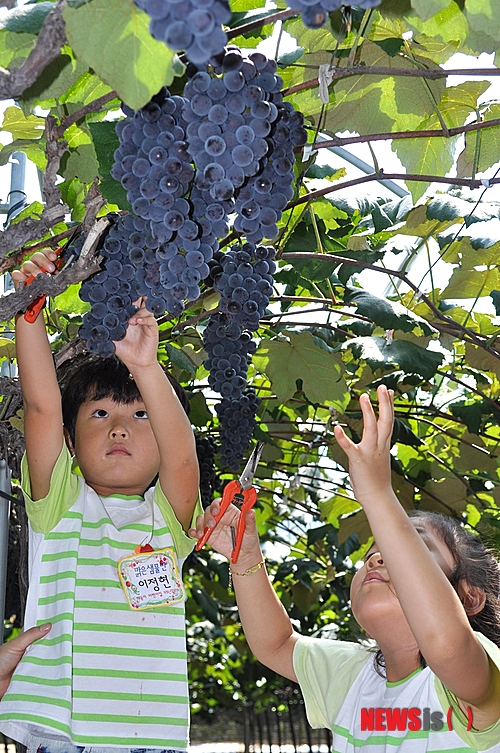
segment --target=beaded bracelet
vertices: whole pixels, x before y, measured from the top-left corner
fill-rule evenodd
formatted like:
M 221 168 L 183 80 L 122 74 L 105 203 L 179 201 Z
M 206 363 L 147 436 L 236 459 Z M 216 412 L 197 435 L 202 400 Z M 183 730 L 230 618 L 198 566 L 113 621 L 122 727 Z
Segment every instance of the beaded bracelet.
M 232 576 L 235 575 L 243 577 L 244 576 L 250 575 L 256 572 L 265 566 L 265 561 L 261 560 L 260 562 L 244 571 L 243 573 L 233 572 L 229 567 L 229 579 L 228 588 L 231 589 L 232 587 Z

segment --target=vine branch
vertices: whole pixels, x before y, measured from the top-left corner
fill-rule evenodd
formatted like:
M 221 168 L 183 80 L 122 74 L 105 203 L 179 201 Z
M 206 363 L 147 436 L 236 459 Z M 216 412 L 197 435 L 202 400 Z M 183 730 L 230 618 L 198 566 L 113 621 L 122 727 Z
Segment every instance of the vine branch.
M 37 80 L 43 70 L 54 60 L 59 56 L 61 47 L 66 42 L 65 25 L 61 14 L 66 4 L 66 0 L 59 0 L 55 6 L 46 17 L 33 49 L 26 60 L 18 67 L 12 70 L 0 69 L 0 99 L 14 99 L 18 97 Z
M 403 273 L 398 270 L 393 270 L 383 267 L 379 267 L 373 264 L 359 260 L 332 254 L 327 255 L 309 252 L 286 252 L 281 255 L 281 259 L 312 259 L 324 261 L 326 259 L 343 264 L 354 265 L 354 266 L 393 276 L 399 279 L 411 288 L 430 309 L 438 320 L 444 322 L 449 326 L 453 327 L 455 332 L 459 332 L 473 342 L 479 347 L 500 360 L 500 352 L 494 348 L 487 346 L 483 340 L 474 333 L 459 323 L 442 313 L 432 301 Z
M 434 175 L 423 175 L 408 173 L 387 173 L 380 169 L 379 171 L 353 179 L 332 185 L 325 188 L 310 192 L 295 200 L 288 203 L 285 211 L 300 205 L 343 189 L 374 181 L 393 180 L 425 182 L 428 183 L 442 183 L 448 185 L 455 185 L 467 187 L 471 189 L 484 187 L 485 185 L 481 179 L 473 179 L 446 177 Z M 496 184 L 500 184 L 500 178 L 493 178 L 488 181 L 488 187 Z
M 0 298 L 0 321 L 10 320 L 16 313 L 25 311 L 35 299 L 42 295 L 54 297 L 65 291 L 69 285 L 78 283 L 100 269 L 99 260 L 95 260 L 95 251 L 100 237 L 109 224 L 109 219 L 102 218 L 96 221 L 87 236 L 79 257 L 75 263 L 55 276 L 46 274 L 37 275 L 30 284 L 19 289 L 15 292 Z
M 340 80 L 354 76 L 365 75 L 386 76 L 402 76 L 434 80 L 451 76 L 476 76 L 487 77 L 500 75 L 500 68 L 474 69 L 427 69 L 401 68 L 356 65 L 351 67 L 336 68 L 332 74 L 331 83 Z M 287 96 L 319 86 L 318 77 L 297 84 L 283 91 L 283 95 Z M 316 70 L 318 66 L 309 66 Z
M 339 146 L 344 146 L 355 143 L 363 143 L 375 141 L 398 139 L 421 138 L 431 138 L 435 137 L 450 138 L 467 133 L 500 126 L 500 119 L 491 119 L 491 120 L 472 123 L 462 126 L 452 128 L 448 128 L 446 133 L 441 129 L 391 132 L 376 134 L 370 134 L 347 137 L 339 137 L 335 136 L 331 139 L 315 143 L 314 150 Z

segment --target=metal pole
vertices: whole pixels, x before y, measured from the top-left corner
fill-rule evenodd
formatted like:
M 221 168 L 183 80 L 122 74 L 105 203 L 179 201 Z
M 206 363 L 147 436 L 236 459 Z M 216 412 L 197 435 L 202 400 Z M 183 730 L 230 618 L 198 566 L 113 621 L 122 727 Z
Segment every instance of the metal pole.
M 329 147 L 326 149 L 366 174 L 371 174 L 374 172 L 375 168 L 342 147 Z M 376 181 L 401 198 L 405 196 L 410 196 L 409 192 L 391 180 L 382 180 L 384 179 Z M 321 141 L 328 140 L 328 137 L 320 134 L 317 141 Z
M 26 164 L 26 154 L 22 152 L 14 152 L 12 156 L 11 167 L 11 177 L 10 190 L 8 200 L 9 209 L 7 215 L 7 222 L 13 219 L 16 215 L 20 213 L 26 204 L 25 182 Z
M 0 501 L 0 617 L 1 621 L 0 638 L 0 646 L 3 642 L 7 575 L 8 547 L 10 524 L 10 502 L 4 499 Z M 15 152 L 12 156 L 10 190 L 8 200 L 7 223 L 22 210 L 26 200 L 25 185 L 26 155 L 21 152 Z M 0 464 L 0 490 L 11 495 L 11 475 L 6 460 L 1 459 Z M 6 358 L 2 363 L 0 373 L 4 376 L 14 376 L 17 371 L 16 367 L 12 367 Z M 11 275 L 6 273 L 3 277 L 3 293 L 13 287 Z
M 0 646 L 3 642 L 4 632 L 3 626 L 5 617 L 6 586 L 9 532 L 10 502 L 2 498 L 0 501 L 0 613 L 2 622 L 0 633 Z M 0 460 L 0 490 L 11 495 L 11 476 L 10 471 L 5 460 Z

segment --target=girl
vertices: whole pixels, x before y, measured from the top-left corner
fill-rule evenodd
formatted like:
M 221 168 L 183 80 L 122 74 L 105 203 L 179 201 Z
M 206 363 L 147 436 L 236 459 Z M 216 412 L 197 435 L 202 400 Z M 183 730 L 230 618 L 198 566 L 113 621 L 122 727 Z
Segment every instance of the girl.
M 339 426 L 334 430 L 338 443 L 348 455 L 351 481 L 355 496 L 366 512 L 375 541 L 350 585 L 353 615 L 368 635 L 376 640 L 380 650 L 378 663 L 371 651 L 357 644 L 304 637 L 295 632 L 268 579 L 256 531 L 254 512 L 247 513 L 247 529 L 238 561 L 231 569 L 242 624 L 251 650 L 262 663 L 301 686 L 311 726 L 333 729 L 335 753 L 398 751 L 402 753 L 488 751 L 500 752 L 500 569 L 498 563 L 476 538 L 443 516 L 421 513 L 409 519 L 391 488 L 390 445 L 393 422 L 393 393 L 380 386 L 378 393 L 380 415 L 377 421 L 367 394 L 359 399 L 365 425 L 361 442 L 355 445 Z M 235 507 L 229 509 L 210 537 L 215 549 L 229 557 L 231 550 L 230 526 L 236 525 L 239 512 Z M 206 525 L 214 527 L 219 501 L 215 501 L 190 533 L 200 539 Z M 385 665 L 385 677 L 380 670 L 380 664 Z

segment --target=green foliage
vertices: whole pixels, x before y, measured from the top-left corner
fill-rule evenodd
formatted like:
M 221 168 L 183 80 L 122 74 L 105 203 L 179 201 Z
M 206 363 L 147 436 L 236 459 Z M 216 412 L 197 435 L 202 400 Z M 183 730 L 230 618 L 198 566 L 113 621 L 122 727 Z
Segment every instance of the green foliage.
M 78 59 L 96 73 L 105 83 L 109 84 L 128 105 L 134 109 L 138 109 L 148 102 L 164 84 L 170 84 L 173 79 L 172 61 L 173 53 L 163 44 L 153 39 L 149 33 L 149 20 L 145 13 L 136 7 L 132 0 L 123 0 L 118 4 L 112 0 L 95 0 L 78 8 L 68 7 L 64 13 L 68 40 Z
M 330 402 L 340 410 L 344 405 L 347 391 L 345 383 L 341 376 L 343 371 L 341 358 L 335 354 L 326 352 L 316 346 L 309 331 L 299 334 L 290 332 L 286 340 L 283 332 L 279 340 L 263 340 L 253 360 L 257 369 L 264 371 L 269 378 L 280 402 L 286 403 L 297 391 L 297 380 L 301 381 L 303 391 L 312 403 Z
M 500 314 L 500 243 L 491 228 L 500 216 L 500 204 L 486 184 L 471 192 L 469 178 L 491 177 L 500 152 L 500 105 L 483 73 L 451 86 L 441 67 L 454 68 L 453 54 L 477 55 L 500 50 L 500 12 L 497 0 L 383 0 L 379 8 L 365 12 L 353 11 L 349 28 L 339 10 L 321 30 L 308 30 L 296 16 L 282 23 L 297 45 L 283 48 L 283 35 L 273 44 L 288 100 L 305 115 L 311 145 L 317 129 L 348 150 L 352 140 L 369 142 L 373 157 L 372 191 L 366 193 L 361 181 L 353 191 L 343 190 L 351 173 L 331 166 L 322 142 L 307 156 L 297 153 L 296 175 L 301 177 L 292 205 L 285 211 L 276 242 L 278 268 L 273 298 L 257 335 L 259 345 L 248 379 L 262 399 L 254 438 L 266 442 L 258 472 L 259 500 L 257 519 L 276 592 L 300 630 L 309 635 L 332 627 L 350 641 L 358 634 L 349 609 L 349 584 L 356 564 L 371 543 L 368 523 L 349 486 L 346 461 L 335 440 L 333 429 L 338 422 L 355 441 L 363 431 L 357 396 L 383 383 L 395 391 L 393 485 L 405 509 L 433 509 L 450 513 L 500 546 L 500 357 L 498 318 Z M 0 165 L 6 165 L 15 151 L 22 151 L 43 171 L 47 164 L 45 131 L 47 112 L 63 130 L 66 144 L 57 184 L 74 222 L 84 221 L 88 193 L 95 181 L 106 203 L 101 212 L 130 210 L 124 190 L 110 173 L 117 142 L 115 123 L 122 115 L 120 100 L 138 110 L 166 84 L 175 93 L 183 92 L 185 66 L 166 46 L 150 37 L 147 16 L 130 0 L 72 0 L 64 10 L 67 40 L 59 55 L 5 111 L 2 129 L 13 140 L 0 149 Z M 229 586 L 227 563 L 208 549 L 188 558 L 187 573 L 190 670 L 194 711 L 210 717 L 216 707 L 268 703 L 280 681 L 251 658 Z M 201 299 L 188 308 L 180 321 L 162 317 L 159 357 L 189 391 L 192 423 L 200 434 L 217 437 L 216 398 L 208 386 L 201 335 L 219 296 L 205 285 Z M 0 13 L 0 66 L 12 71 L 27 58 L 53 2 L 38 2 Z M 252 49 L 274 32 L 273 12 L 259 0 L 231 0 L 233 38 Z M 85 309 L 74 285 L 49 304 L 50 339 L 56 352 L 72 341 Z M 408 175 L 408 196 L 391 200 L 378 195 L 375 178 L 382 180 L 388 171 L 378 141 L 389 141 Z M 318 66 L 327 63 L 335 73 L 326 107 L 318 96 Z M 0 333 L 0 358 L 12 362 L 16 352 L 7 322 Z M 22 427 L 21 417 L 1 408 L 0 421 L 7 432 Z M 16 221 L 40 216 L 42 205 L 33 204 Z M 442 182 L 455 174 L 466 183 L 461 187 Z M 224 482 L 230 477 L 225 468 L 217 468 Z M 63 224 L 38 240 L 67 229 Z

